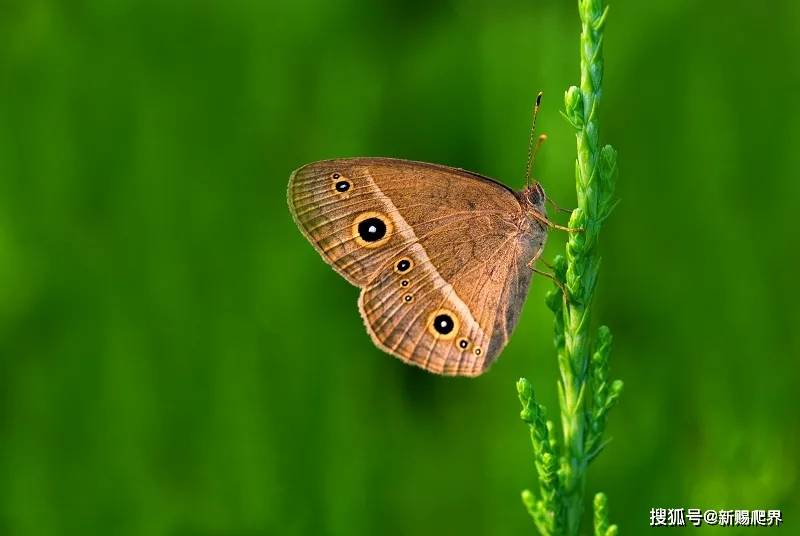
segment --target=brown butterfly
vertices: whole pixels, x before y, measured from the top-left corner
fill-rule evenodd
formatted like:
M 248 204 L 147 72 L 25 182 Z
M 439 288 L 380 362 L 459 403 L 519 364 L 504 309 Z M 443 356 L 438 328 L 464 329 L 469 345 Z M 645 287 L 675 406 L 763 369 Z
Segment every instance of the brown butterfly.
M 537 182 L 517 192 L 492 179 L 460 169 L 440 165 L 388 158 L 350 158 L 320 161 L 306 165 L 291 173 L 288 189 L 288 204 L 297 226 L 326 261 L 347 280 L 362 289 L 357 303 L 370 337 L 380 349 L 431 372 L 448 375 L 476 376 L 486 371 L 505 346 L 519 318 L 532 275 L 533 265 L 543 250 L 547 234 L 544 191 Z

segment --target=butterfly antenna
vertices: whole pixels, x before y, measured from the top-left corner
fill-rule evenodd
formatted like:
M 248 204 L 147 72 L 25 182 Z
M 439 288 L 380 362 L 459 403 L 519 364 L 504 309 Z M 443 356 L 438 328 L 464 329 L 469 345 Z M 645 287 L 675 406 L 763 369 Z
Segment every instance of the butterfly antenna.
M 543 141 L 540 136 L 540 140 L 537 144 L 535 150 L 533 146 L 535 126 L 536 126 L 536 121 L 541 102 L 542 92 L 539 92 L 536 98 L 532 114 L 532 123 L 529 138 L 528 153 L 526 169 L 526 187 L 530 187 L 530 178 L 532 167 L 534 161 L 535 153 L 541 145 Z

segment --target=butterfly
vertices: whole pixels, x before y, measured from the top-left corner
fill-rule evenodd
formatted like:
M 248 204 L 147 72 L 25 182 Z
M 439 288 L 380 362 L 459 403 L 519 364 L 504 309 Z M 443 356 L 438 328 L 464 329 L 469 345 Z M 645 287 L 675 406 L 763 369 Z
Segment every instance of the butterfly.
M 321 161 L 305 165 L 291 174 L 287 194 L 290 211 L 300 230 L 327 263 L 351 283 L 361 288 L 357 306 L 375 346 L 409 363 L 440 375 L 476 376 L 486 371 L 507 343 L 517 323 L 531 281 L 533 265 L 542 252 L 548 234 L 544 191 L 537 181 L 518 192 L 490 178 L 454 167 L 390 158 L 347 158 Z

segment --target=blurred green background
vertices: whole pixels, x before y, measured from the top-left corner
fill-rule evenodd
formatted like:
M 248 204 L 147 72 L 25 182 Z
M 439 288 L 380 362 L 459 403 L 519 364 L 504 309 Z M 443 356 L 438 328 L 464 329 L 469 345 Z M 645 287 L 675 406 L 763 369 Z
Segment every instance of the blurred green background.
M 294 226 L 284 199 L 289 172 L 306 162 L 330 157 L 380 155 L 443 163 L 475 170 L 519 188 L 523 182 L 530 107 L 537 90 L 546 94 L 538 128 L 549 135 L 534 172 L 561 206 L 574 206 L 574 136 L 558 112 L 564 90 L 578 79 L 578 23 L 575 1 L 270 1 L 0 1 L 0 535 L 534 534 L 518 495 L 523 488 L 536 486 L 527 431 L 520 420 L 514 381 L 528 375 L 553 416 L 557 416 L 551 318 L 542 301 L 549 282 L 535 281 L 516 334 L 492 371 L 477 380 L 439 378 L 406 366 L 372 347 L 356 308 L 357 291 L 326 266 Z M 786 533 L 797 533 L 800 425 L 797 204 L 800 200 L 798 6 L 789 0 L 768 3 L 615 0 L 607 29 L 602 137 L 620 152 L 619 205 L 602 236 L 603 265 L 595 316 L 617 336 L 611 374 L 624 380 L 627 388 L 609 423 L 612 443 L 591 469 L 587 492 L 607 491 L 613 520 L 628 534 L 644 533 L 652 507 L 783 508 Z M 563 249 L 563 236 L 554 234 L 544 255 L 548 260 Z

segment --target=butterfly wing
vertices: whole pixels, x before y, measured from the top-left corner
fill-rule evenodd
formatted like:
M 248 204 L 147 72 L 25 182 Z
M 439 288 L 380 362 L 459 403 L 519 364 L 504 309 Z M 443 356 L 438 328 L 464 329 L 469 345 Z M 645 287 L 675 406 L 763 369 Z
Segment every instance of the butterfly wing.
M 291 176 L 288 195 L 289 204 L 298 226 L 326 261 L 351 282 L 363 288 L 358 305 L 372 339 L 383 350 L 435 373 L 455 375 L 476 375 L 486 370 L 505 344 L 516 323 L 532 274 L 527 264 L 539 254 L 545 239 L 544 229 L 528 218 L 515 192 L 490 179 L 458 169 L 403 160 L 366 158 L 322 161 L 302 167 Z

